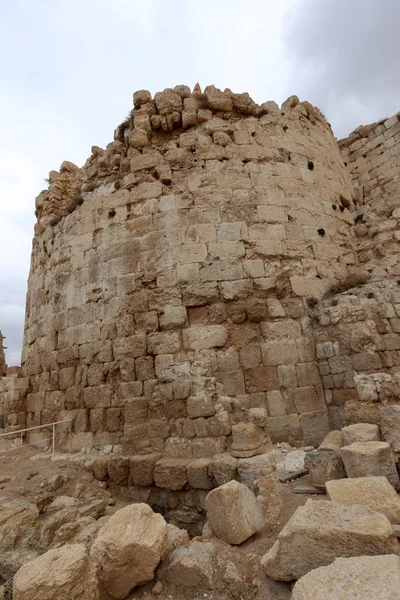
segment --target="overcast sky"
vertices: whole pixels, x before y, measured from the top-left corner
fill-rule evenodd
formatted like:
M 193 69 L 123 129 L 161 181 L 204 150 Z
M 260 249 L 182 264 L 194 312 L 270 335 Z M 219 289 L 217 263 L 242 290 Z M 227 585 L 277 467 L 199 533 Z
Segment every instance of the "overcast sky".
M 112 138 L 115 127 L 132 108 L 132 91 L 144 88 L 154 92 L 179 84 L 212 84 L 238 92 L 247 91 L 259 103 L 268 100 L 282 101 L 291 94 L 318 105 L 331 123 L 337 136 L 343 137 L 356 127 L 393 114 L 400 109 L 400 0 L 2 0 L 0 4 L 0 177 L 1 191 L 0 232 L 0 328 L 6 337 L 8 364 L 19 364 L 24 315 L 25 297 L 34 220 L 34 198 L 44 186 L 44 180 L 51 169 L 58 169 L 64 158 L 83 165 L 92 145 L 105 146 Z

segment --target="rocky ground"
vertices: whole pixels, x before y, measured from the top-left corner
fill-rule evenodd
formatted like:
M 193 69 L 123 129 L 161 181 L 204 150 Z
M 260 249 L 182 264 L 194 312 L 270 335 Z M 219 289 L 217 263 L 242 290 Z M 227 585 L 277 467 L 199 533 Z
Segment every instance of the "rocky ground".
M 379 428 L 370 424 L 357 424 L 329 434 L 318 449 L 295 450 L 279 445 L 257 459 L 257 469 L 263 456 L 267 463 L 271 455 L 280 457 L 272 473 L 245 482 L 232 480 L 205 493 L 200 510 L 205 518 L 201 535 L 191 536 L 186 530 L 168 522 L 168 513 L 139 501 L 128 501 L 126 489 L 109 479 L 96 480 L 96 461 L 113 463 L 112 455 L 95 453 L 57 454 L 53 463 L 49 450 L 45 452 L 31 446 L 0 453 L 0 558 L 1 598 L 17 600 L 115 600 L 120 599 L 201 600 L 348 600 L 357 597 L 367 600 L 399 600 L 400 568 L 400 550 L 394 525 L 400 524 L 400 499 L 396 490 L 399 486 L 395 456 L 388 443 L 379 440 Z M 300 463 L 307 467 L 309 473 L 287 483 L 282 482 L 282 471 Z M 320 493 L 295 494 L 298 484 Z
M 0 563 L 0 574 L 4 581 L 16 571 L 21 565 L 48 550 L 61 547 L 65 544 L 82 542 L 89 548 L 99 529 L 109 517 L 130 504 L 120 492 L 120 488 L 110 483 L 98 481 L 84 465 L 88 455 L 56 455 L 56 460 L 52 463 L 50 453 L 41 451 L 33 447 L 25 447 L 0 453 L 0 541 L 2 552 Z M 162 561 L 153 580 L 146 584 L 135 588 L 130 598 L 144 598 L 156 594 L 161 598 L 254 598 L 265 597 L 265 589 L 271 589 L 271 599 L 281 600 L 290 597 L 290 586 L 269 579 L 262 570 L 260 560 L 273 544 L 277 534 L 298 507 L 306 502 L 307 496 L 294 494 L 293 489 L 298 482 L 280 484 L 278 474 L 274 473 L 259 482 L 258 495 L 266 517 L 267 525 L 249 540 L 238 546 L 233 546 L 213 536 L 211 531 L 205 532 L 205 539 L 211 539 L 216 551 L 217 576 L 211 590 L 201 584 L 196 588 L 177 585 L 166 580 L 167 560 Z M 307 476 L 302 478 L 302 482 L 309 481 Z M 104 594 L 104 600 L 110 597 Z

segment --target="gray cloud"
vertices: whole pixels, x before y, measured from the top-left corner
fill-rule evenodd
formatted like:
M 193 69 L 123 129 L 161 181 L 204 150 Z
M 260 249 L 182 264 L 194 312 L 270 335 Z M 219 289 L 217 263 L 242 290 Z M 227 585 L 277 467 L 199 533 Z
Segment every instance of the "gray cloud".
M 284 20 L 284 38 L 287 58 L 290 62 L 289 76 L 292 92 L 319 106 L 326 114 L 338 136 L 345 136 L 357 126 L 390 116 L 400 109 L 400 85 L 399 72 L 400 40 L 400 2 L 396 0 L 300 0 L 291 5 Z

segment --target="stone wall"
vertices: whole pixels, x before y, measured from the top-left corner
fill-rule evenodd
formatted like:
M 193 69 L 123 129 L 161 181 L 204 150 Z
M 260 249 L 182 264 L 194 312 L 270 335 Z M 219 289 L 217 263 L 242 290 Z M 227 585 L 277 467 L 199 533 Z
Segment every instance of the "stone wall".
M 357 204 L 356 224 L 354 229 L 358 239 L 358 248 L 359 260 L 371 274 L 373 279 L 378 280 L 389 276 L 400 277 L 400 255 L 398 250 L 400 233 L 400 112 L 390 118 L 367 126 L 359 127 L 347 138 L 339 142 L 343 158 L 353 182 Z
M 96 146 L 82 170 L 65 161 L 58 172 L 50 172 L 50 186 L 36 200 L 37 218 L 28 291 L 22 369 L 29 382 L 26 409 L 26 426 L 72 417 L 72 445 L 78 449 L 83 445 L 123 444 L 126 451 L 136 453 L 154 452 L 183 458 L 211 456 L 230 448 L 232 427 L 247 421 L 257 430 L 257 440 L 312 444 L 320 442 L 329 427 L 322 385 L 316 362 L 312 326 L 307 306 L 357 265 L 352 210 L 352 186 L 330 127 L 316 108 L 292 96 L 279 108 L 273 101 L 257 106 L 248 95 L 208 88 L 203 92 L 182 86 L 150 96 L 146 91 L 135 92 L 131 116 L 117 128 L 114 141 L 104 150 Z M 238 443 L 237 452 L 248 451 Z
M 387 280 L 356 288 L 322 301 L 313 310 L 314 330 L 319 367 L 332 429 L 339 429 L 344 425 L 362 422 L 381 424 L 382 415 L 391 409 L 387 407 L 397 404 L 400 411 L 400 286 L 396 280 Z

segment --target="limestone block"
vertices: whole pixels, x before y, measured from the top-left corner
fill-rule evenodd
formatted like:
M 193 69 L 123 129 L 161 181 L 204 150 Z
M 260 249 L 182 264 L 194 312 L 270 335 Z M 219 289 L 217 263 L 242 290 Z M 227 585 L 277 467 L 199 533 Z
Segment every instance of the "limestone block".
M 385 556 L 362 556 L 351 558 L 337 558 L 330 566 L 320 567 L 300 578 L 293 588 L 292 600 L 353 600 L 357 598 L 364 600 L 397 600 L 399 596 L 400 578 L 400 560 L 398 556 L 392 555 Z
M 188 416 L 192 418 L 205 417 L 209 417 L 215 415 L 215 401 L 214 397 L 210 394 L 204 391 L 197 392 L 198 393 L 188 397 L 187 402 L 187 412 Z
M 275 341 L 267 343 L 261 345 L 263 361 L 266 366 L 292 364 L 296 364 L 298 361 L 297 347 L 295 341 Z
M 170 554 L 175 550 L 181 546 L 185 545 L 190 541 L 189 535 L 187 531 L 171 524 L 167 524 L 167 531 L 163 546 L 161 559 L 163 560 Z
M 342 431 L 344 439 L 344 445 L 349 445 L 355 442 L 359 442 L 380 441 L 380 435 L 379 428 L 376 424 L 362 423 L 359 423 L 347 426 L 342 428 Z
M 232 480 L 236 479 L 237 473 L 238 459 L 228 455 L 217 459 L 213 460 L 210 466 L 210 472 L 215 480 L 218 486 L 220 486 Z
M 188 482 L 187 475 L 187 467 L 188 461 L 183 459 L 175 458 L 164 458 L 156 462 L 154 470 L 154 481 L 157 487 L 173 490 L 178 490 L 183 489 Z
M 153 578 L 155 569 L 160 561 L 167 529 L 166 523 L 161 515 L 154 513 L 147 504 L 131 504 L 115 513 L 100 530 L 92 546 L 90 554 L 97 571 L 98 578 L 108 594 L 117 599 L 123 599 L 138 585 L 142 585 Z
M 13 584 L 13 599 L 18 600 L 57 600 L 61 598 L 68 598 L 72 600 L 100 600 L 95 569 L 89 557 L 83 544 L 74 544 L 51 550 L 39 557 L 24 564 L 18 571 L 14 577 Z
M 232 456 L 239 458 L 244 458 L 253 456 L 264 453 L 267 446 L 270 442 L 264 429 L 257 426 L 253 423 L 247 422 L 240 422 L 232 427 L 232 441 L 231 452 Z
M 173 354 L 179 351 L 181 346 L 180 333 L 173 331 L 167 331 L 163 332 L 153 332 L 148 334 L 148 352 L 152 354 Z
M 302 432 L 300 427 L 299 416 L 296 414 L 289 414 L 282 416 L 277 416 L 269 417 L 268 422 L 267 430 L 272 442 L 275 443 L 283 441 L 290 443 L 294 443 L 302 439 Z
M 199 350 L 223 346 L 227 340 L 228 334 L 226 328 L 221 325 L 209 325 L 211 326 L 198 327 L 200 326 L 190 327 L 184 330 L 183 335 L 183 346 L 192 350 Z
M 110 457 L 107 463 L 107 469 L 108 475 L 111 481 L 116 484 L 125 486 L 128 485 L 130 473 L 130 465 L 129 458 L 120 456 L 119 455 Z
M 219 111 L 232 111 L 233 107 L 233 102 L 232 93 L 223 92 L 215 87 L 216 86 L 211 85 L 206 87 L 204 91 L 204 95 L 207 103 L 208 108 L 212 110 Z
M 139 149 L 143 148 L 149 144 L 148 133 L 142 129 L 130 129 L 128 138 L 129 142 L 129 145 L 134 148 Z
M 336 503 L 349 506 L 355 504 L 364 506 L 374 511 L 384 514 L 392 523 L 400 524 L 400 499 L 395 490 L 385 477 L 373 477 L 365 477 L 345 479 L 338 481 L 327 481 L 326 488 L 329 499 Z
M 333 448 L 320 448 L 314 451 L 306 453 L 304 467 L 309 470 L 311 484 L 312 483 L 317 486 L 323 486 L 327 481 L 339 479 L 346 477 L 346 472 L 341 454 L 338 448 L 331 447 Z
M 214 487 L 211 476 L 209 475 L 210 467 L 212 459 L 202 458 L 204 459 L 199 459 L 189 462 L 187 468 L 187 476 L 189 485 L 193 488 L 198 489 L 211 489 Z
M 197 458 L 212 457 L 216 455 L 221 454 L 225 451 L 227 442 L 227 440 L 225 436 L 221 437 L 207 438 L 201 438 L 193 439 L 191 444 L 192 446 L 192 452 L 193 458 Z
M 333 430 L 328 433 L 320 444 L 319 449 L 333 449 L 340 448 L 345 445 L 343 432 L 340 430 Z
M 140 106 L 147 103 L 150 103 L 152 99 L 151 97 L 151 93 L 147 90 L 139 90 L 133 93 L 133 103 L 135 107 Z
M 184 326 L 186 322 L 187 318 L 187 312 L 185 307 L 181 306 L 166 306 L 163 310 L 159 320 L 161 329 L 169 329 L 178 328 Z
M 231 481 L 217 488 L 209 493 L 205 500 L 205 507 L 209 523 L 214 533 L 217 537 L 230 544 L 236 545 L 241 543 L 250 537 L 264 526 L 264 518 L 260 507 L 254 494 L 244 485 L 236 481 Z
M 155 454 L 132 456 L 129 457 L 130 469 L 130 474 L 129 481 L 130 485 L 149 486 L 154 484 L 154 470 L 156 462 L 161 458 L 160 454 L 155 453 Z
M 393 454 L 390 445 L 385 442 L 356 442 L 350 445 L 342 447 L 341 452 L 348 478 L 349 477 L 382 476 L 386 477 L 396 490 L 400 487 L 400 483 Z
M 275 470 L 277 459 L 276 453 L 272 450 L 271 452 L 248 458 L 243 458 L 238 460 L 237 468 L 239 481 L 252 489 L 254 483 L 259 477 L 263 477 L 271 473 Z
M 216 550 L 215 545 L 211 542 L 202 542 L 196 541 L 175 550 L 170 557 L 170 563 L 166 573 L 166 580 L 179 588 L 183 586 L 196 589 L 212 589 L 214 585 L 213 580 Z
M 182 100 L 181 96 L 173 91 L 172 89 L 167 89 L 162 92 L 155 93 L 154 100 L 157 108 L 157 112 L 161 115 L 164 116 L 171 113 L 176 111 L 181 112 L 183 107 Z
M 262 560 L 267 575 L 275 579 L 287 581 L 300 578 L 312 570 L 329 564 L 338 557 L 348 558 L 354 556 L 388 554 L 399 554 L 398 543 L 389 521 L 385 516 L 358 505 L 344 506 L 328 501 L 317 501 L 309 499 L 304 506 L 298 508 L 280 533 L 276 542 Z
M 300 414 L 299 418 L 300 424 L 303 434 L 303 440 L 305 445 L 309 445 L 318 446 L 330 430 L 327 411 L 325 407 L 323 410 L 304 413 Z
M 394 452 L 400 452 L 400 406 L 394 404 L 380 405 L 381 421 L 381 426 L 382 438 L 391 445 Z

